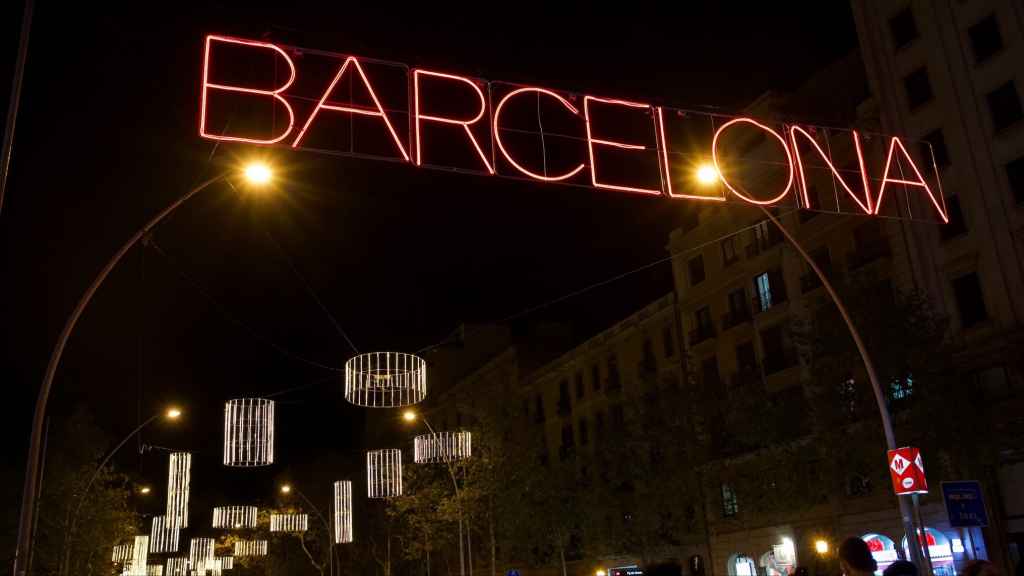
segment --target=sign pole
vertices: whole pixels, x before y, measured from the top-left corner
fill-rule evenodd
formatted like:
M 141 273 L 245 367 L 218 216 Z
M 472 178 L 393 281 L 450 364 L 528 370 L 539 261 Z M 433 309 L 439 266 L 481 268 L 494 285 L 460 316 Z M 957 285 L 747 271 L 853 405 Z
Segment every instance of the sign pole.
M 914 541 L 912 545 L 922 552 L 923 565 L 926 569 L 926 574 L 934 574 L 930 554 L 925 527 L 921 516 L 919 498 L 919 493 L 912 493 L 911 498 L 915 522 L 920 535 Z M 923 538 L 924 542 L 920 542 Z

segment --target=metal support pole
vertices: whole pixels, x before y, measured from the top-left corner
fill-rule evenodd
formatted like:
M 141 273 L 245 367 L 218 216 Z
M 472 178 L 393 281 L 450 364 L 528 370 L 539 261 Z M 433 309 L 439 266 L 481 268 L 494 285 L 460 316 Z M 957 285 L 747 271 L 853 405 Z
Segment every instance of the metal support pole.
M 867 349 L 846 308 L 828 278 L 790 232 L 789 232 L 766 206 L 759 206 L 768 219 L 772 221 L 779 230 L 815 273 L 837 308 L 850 333 L 863 362 L 877 405 L 887 446 L 890 450 L 898 448 L 886 399 L 874 366 Z M 932 574 L 931 570 L 924 571 L 925 564 L 919 546 L 912 544 L 917 541 L 914 526 L 912 508 L 905 497 L 897 497 L 903 526 L 907 537 L 913 562 L 919 567 L 920 573 L 927 576 Z
M 114 255 L 101 270 L 78 302 L 65 324 L 51 353 L 35 407 L 27 460 L 27 467 L 23 485 L 23 491 L 12 575 L 25 576 L 27 572 L 27 563 L 33 544 L 31 534 L 35 513 L 35 503 L 38 497 L 38 482 L 40 467 L 43 427 L 50 390 L 65 347 L 80 317 L 96 292 L 123 257 L 133 246 L 185 202 L 204 189 L 226 177 L 226 171 L 201 183 L 164 209 L 131 237 Z
M 459 543 L 460 569 L 460 576 L 465 576 L 465 561 L 463 523 L 463 516 L 462 505 L 458 483 L 451 463 L 447 461 L 446 466 L 453 484 L 456 499 L 458 515 Z M 428 431 L 433 435 L 437 435 L 425 416 L 421 418 Z
M 33 10 L 33 0 L 26 0 L 23 12 L 19 44 L 11 90 L 2 146 L 0 150 L 0 213 L 2 209 L 12 156 L 15 128 L 20 102 L 21 89 L 23 84 L 24 71 L 27 54 Z
M 329 572 L 330 576 L 334 576 L 334 564 L 333 560 L 334 554 L 333 537 L 331 531 L 330 525 L 319 509 L 307 498 L 303 492 L 296 487 L 295 491 L 315 513 L 320 519 L 325 527 L 327 540 L 328 540 L 329 562 Z
M 920 508 L 919 496 L 918 492 L 911 495 L 912 505 L 916 526 L 920 536 L 915 539 L 914 543 L 919 550 L 923 551 L 923 555 L 924 565 L 928 574 L 934 574 L 933 566 L 931 560 L 929 547 L 927 541 L 927 534 L 925 529 L 925 525 L 922 519 Z

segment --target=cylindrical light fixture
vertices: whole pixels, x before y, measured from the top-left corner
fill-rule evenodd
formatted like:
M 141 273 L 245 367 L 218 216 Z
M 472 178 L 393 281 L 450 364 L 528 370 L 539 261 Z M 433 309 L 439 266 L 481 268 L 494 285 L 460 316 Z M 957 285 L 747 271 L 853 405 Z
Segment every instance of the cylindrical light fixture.
M 147 576 L 148 562 L 149 536 L 145 535 L 135 536 L 131 556 L 125 565 L 122 576 Z
M 193 572 L 202 573 L 208 570 L 214 558 L 214 553 L 215 541 L 211 538 L 193 538 L 190 542 L 189 562 L 190 568 Z
M 383 450 L 369 451 L 367 455 L 367 482 L 369 498 L 389 498 L 402 496 L 402 480 L 401 449 L 383 449 Z
M 177 552 L 179 543 L 180 531 L 178 528 L 170 527 L 167 524 L 166 516 L 162 515 L 153 517 L 152 521 L 149 546 L 149 553 L 172 553 Z
M 167 527 L 184 528 L 188 527 L 188 507 L 190 478 L 191 454 L 183 452 L 170 453 L 169 465 L 166 517 Z
M 146 576 L 163 576 L 164 570 L 164 565 L 148 565 L 146 571 Z
M 115 545 L 112 551 L 111 562 L 116 563 L 124 563 L 130 560 L 133 552 L 133 544 L 124 544 L 122 545 Z
M 257 525 L 258 508 L 254 506 L 223 506 L 213 508 L 213 514 L 212 527 L 216 528 L 233 530 L 255 528 Z
M 421 435 L 414 438 L 414 463 L 447 463 L 466 459 L 471 456 L 471 433 L 467 431 L 443 432 Z
M 308 514 L 297 513 L 295 514 L 271 514 L 270 519 L 270 532 L 305 532 L 308 528 Z
M 258 557 L 267 555 L 267 540 L 240 540 L 235 542 L 233 549 L 235 557 Z
M 182 557 L 171 557 L 166 560 L 165 573 L 166 576 L 188 576 L 188 558 Z
M 215 559 L 219 561 L 220 568 L 223 570 L 228 570 L 233 569 L 233 556 L 217 556 Z
M 242 467 L 268 466 L 274 462 L 274 401 L 260 398 L 243 398 L 230 400 L 225 404 L 223 464 L 227 466 Z
M 351 403 L 362 407 L 381 408 L 394 408 L 420 403 L 425 397 L 427 392 L 426 381 L 426 361 L 412 354 L 393 352 L 372 352 L 358 355 L 348 360 L 345 366 L 345 382 L 344 397 Z
M 353 543 L 352 504 L 352 482 L 347 480 L 342 480 L 334 482 L 334 543 Z

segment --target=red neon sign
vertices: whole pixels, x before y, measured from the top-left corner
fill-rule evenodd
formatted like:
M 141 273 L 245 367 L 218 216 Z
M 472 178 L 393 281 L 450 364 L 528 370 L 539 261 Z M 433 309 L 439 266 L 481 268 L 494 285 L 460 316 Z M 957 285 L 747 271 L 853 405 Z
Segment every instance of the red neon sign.
M 936 214 L 945 223 L 948 219 L 935 163 L 914 159 L 901 139 L 889 136 L 880 138 L 850 130 L 823 130 L 796 124 L 769 125 L 748 117 L 733 117 L 673 109 L 641 102 L 583 94 L 572 95 L 539 86 L 517 86 L 491 102 L 493 83 L 476 78 L 366 58 L 286 47 L 269 42 L 209 35 L 203 52 L 199 136 L 212 140 L 263 145 L 283 144 L 300 150 L 327 111 L 379 119 L 380 130 L 371 137 L 350 128 L 346 148 L 317 149 L 325 152 L 395 160 L 420 166 L 674 198 L 720 201 L 733 200 L 748 204 L 811 207 L 810 189 L 818 178 L 852 200 L 845 209 L 837 199 L 835 209 L 815 208 L 840 213 L 883 215 L 882 207 L 900 205 L 900 216 L 912 218 Z M 740 127 L 761 132 L 763 138 L 729 159 L 723 155 L 722 135 Z M 785 173 L 780 189 L 754 194 L 738 184 L 734 162 L 743 162 L 744 176 L 760 188 L 774 187 L 770 174 Z M 513 101 L 531 95 L 537 97 L 536 114 L 529 122 L 509 110 Z M 713 163 L 716 173 L 711 183 L 696 180 L 689 186 L 682 178 L 692 178 L 705 157 Z M 236 79 L 224 82 L 226 51 L 232 51 L 236 62 L 240 52 L 245 64 L 229 70 Z M 219 134 L 209 127 L 229 124 L 216 113 L 231 108 L 231 126 Z M 538 148 L 511 147 L 507 136 L 514 133 L 527 137 L 520 140 Z M 547 167 L 549 158 L 585 159 L 574 164 L 561 162 L 553 173 Z M 853 185 L 852 170 L 838 169 L 856 162 L 860 183 Z M 238 97 L 259 106 L 231 106 Z M 256 80 L 244 75 L 251 68 L 263 73 Z M 253 125 L 270 125 L 263 133 L 253 134 Z M 615 165 L 609 163 L 608 154 L 623 160 Z M 339 86 L 348 77 L 349 94 Z M 678 142 L 668 142 L 669 128 Z M 240 107 L 250 116 L 238 119 Z M 398 131 L 407 121 L 408 133 Z M 357 103 L 353 91 L 361 92 Z

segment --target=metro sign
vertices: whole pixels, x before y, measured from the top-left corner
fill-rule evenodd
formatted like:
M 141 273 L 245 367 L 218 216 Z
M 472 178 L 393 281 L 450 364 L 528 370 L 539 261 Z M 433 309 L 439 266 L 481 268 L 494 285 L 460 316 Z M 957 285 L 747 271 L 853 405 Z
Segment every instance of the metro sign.
M 900 495 L 920 493 L 928 493 L 928 488 L 922 460 L 919 449 L 912 447 L 904 447 L 888 451 L 888 460 L 891 477 L 895 494 Z
M 204 43 L 198 135 L 209 140 L 276 146 L 395 161 L 415 166 L 688 200 L 772 206 L 782 205 L 833 213 L 870 215 L 949 222 L 930 144 L 908 143 L 899 137 L 671 108 L 655 104 L 482 79 L 391 62 L 211 34 Z M 699 183 L 694 174 L 713 165 L 713 181 Z

